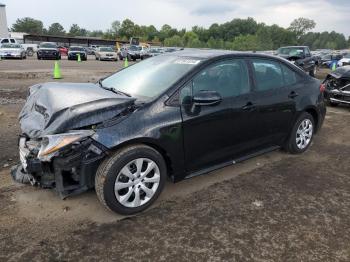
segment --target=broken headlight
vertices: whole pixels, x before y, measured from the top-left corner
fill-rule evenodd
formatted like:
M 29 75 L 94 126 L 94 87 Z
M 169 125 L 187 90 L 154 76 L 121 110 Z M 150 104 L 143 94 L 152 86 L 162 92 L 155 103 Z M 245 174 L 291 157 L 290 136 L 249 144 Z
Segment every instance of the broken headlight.
M 77 130 L 79 131 L 74 131 L 67 133 L 60 134 L 50 135 L 45 136 L 42 138 L 41 147 L 38 154 L 38 158 L 43 161 L 47 161 L 49 160 L 54 156 L 55 156 L 60 149 L 66 146 L 84 139 L 94 134 L 94 131 L 86 130 Z

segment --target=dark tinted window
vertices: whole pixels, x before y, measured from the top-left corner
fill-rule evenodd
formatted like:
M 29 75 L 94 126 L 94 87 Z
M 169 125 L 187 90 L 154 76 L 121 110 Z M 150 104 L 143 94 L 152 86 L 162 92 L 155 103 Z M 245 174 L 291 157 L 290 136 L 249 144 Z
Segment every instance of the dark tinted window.
M 9 43 L 9 40 L 8 39 L 4 39 L 0 42 L 3 43 Z
M 207 90 L 216 91 L 223 97 L 229 97 L 241 95 L 249 92 L 249 82 L 248 71 L 244 60 L 238 59 L 229 59 L 209 66 L 198 74 L 193 80 L 193 94 L 195 94 L 202 90 Z
M 297 75 L 293 70 L 286 66 L 282 64 L 281 65 L 282 69 L 285 83 L 285 85 L 292 85 L 297 83 Z
M 270 60 L 259 59 L 255 59 L 252 61 L 256 82 L 256 87 L 258 91 L 262 91 L 280 88 L 284 86 L 282 71 L 279 62 L 275 62 Z

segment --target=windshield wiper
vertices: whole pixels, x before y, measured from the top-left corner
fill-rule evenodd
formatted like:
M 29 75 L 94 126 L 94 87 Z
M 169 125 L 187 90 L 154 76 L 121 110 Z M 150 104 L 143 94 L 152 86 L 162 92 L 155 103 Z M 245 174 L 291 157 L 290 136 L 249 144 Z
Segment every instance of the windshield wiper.
M 115 88 L 103 86 L 102 82 L 103 80 L 104 79 L 100 79 L 99 81 L 98 79 L 98 83 L 100 87 L 109 91 L 111 91 L 117 94 L 120 94 L 128 97 L 132 97 L 131 95 L 125 92 L 115 89 Z

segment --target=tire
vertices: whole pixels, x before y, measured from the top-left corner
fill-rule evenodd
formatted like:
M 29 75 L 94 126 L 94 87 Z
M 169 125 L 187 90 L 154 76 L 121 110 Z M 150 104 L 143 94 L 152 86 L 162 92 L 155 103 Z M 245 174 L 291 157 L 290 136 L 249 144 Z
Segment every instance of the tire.
M 299 117 L 295 123 L 290 134 L 285 146 L 286 151 L 287 151 L 292 154 L 299 154 L 305 152 L 311 144 L 314 136 L 315 126 L 315 121 L 312 115 L 306 112 L 303 112 Z M 298 130 L 302 127 L 302 123 L 306 123 L 304 121 L 311 123 L 312 127 L 310 132 L 309 130 L 309 134 L 311 134 L 311 137 L 309 139 L 305 139 L 304 147 L 297 144 L 297 136 L 301 137 L 298 134 Z
M 154 149 L 148 146 L 140 144 L 126 147 L 119 150 L 102 162 L 98 168 L 95 179 L 95 188 L 98 199 L 106 208 L 120 214 L 127 215 L 135 214 L 144 210 L 154 203 L 163 189 L 167 175 L 167 170 L 165 162 L 161 154 Z M 154 167 L 144 179 L 140 178 L 135 178 L 137 173 L 135 170 L 136 166 L 132 161 L 142 158 L 143 164 L 140 169 L 144 172 L 146 168 L 150 167 L 151 162 L 155 163 Z M 137 183 L 132 185 L 134 186 L 125 187 L 116 192 L 114 188 L 117 181 L 129 183 Z M 146 191 L 142 191 L 145 186 L 153 192 L 147 200 Z M 148 183 L 143 181 L 147 179 L 159 179 L 159 181 L 155 183 Z M 129 171 L 129 175 L 134 179 L 132 180 L 121 171 L 125 169 Z M 139 205 L 137 205 L 136 197 L 136 191 L 139 192 L 140 199 Z M 126 197 L 124 203 L 118 200 L 117 195 L 120 199 L 124 196 Z M 140 186 L 141 181 L 144 184 Z M 135 171 L 133 174 L 130 170 Z M 136 207 L 132 207 L 135 203 Z M 131 166 L 135 169 L 130 169 Z
M 98 60 L 98 58 L 99 57 L 95 56 L 95 60 Z

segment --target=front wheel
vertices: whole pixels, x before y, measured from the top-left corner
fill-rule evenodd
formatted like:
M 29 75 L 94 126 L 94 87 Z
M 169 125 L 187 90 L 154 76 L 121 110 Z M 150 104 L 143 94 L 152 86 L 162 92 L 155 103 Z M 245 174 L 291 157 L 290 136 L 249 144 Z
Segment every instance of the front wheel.
M 102 162 L 97 171 L 95 179 L 95 187 L 97 196 L 101 203 L 111 210 L 124 215 L 131 215 L 142 211 L 149 207 L 158 197 L 164 186 L 167 173 L 166 165 L 162 156 L 157 150 L 145 145 L 136 145 L 123 148 Z
M 293 154 L 303 153 L 303 152 L 307 150 L 311 143 L 313 138 L 315 128 L 314 119 L 312 115 L 306 112 L 303 112 L 297 120 L 294 125 L 291 132 L 289 137 L 286 143 L 285 149 L 289 152 Z

